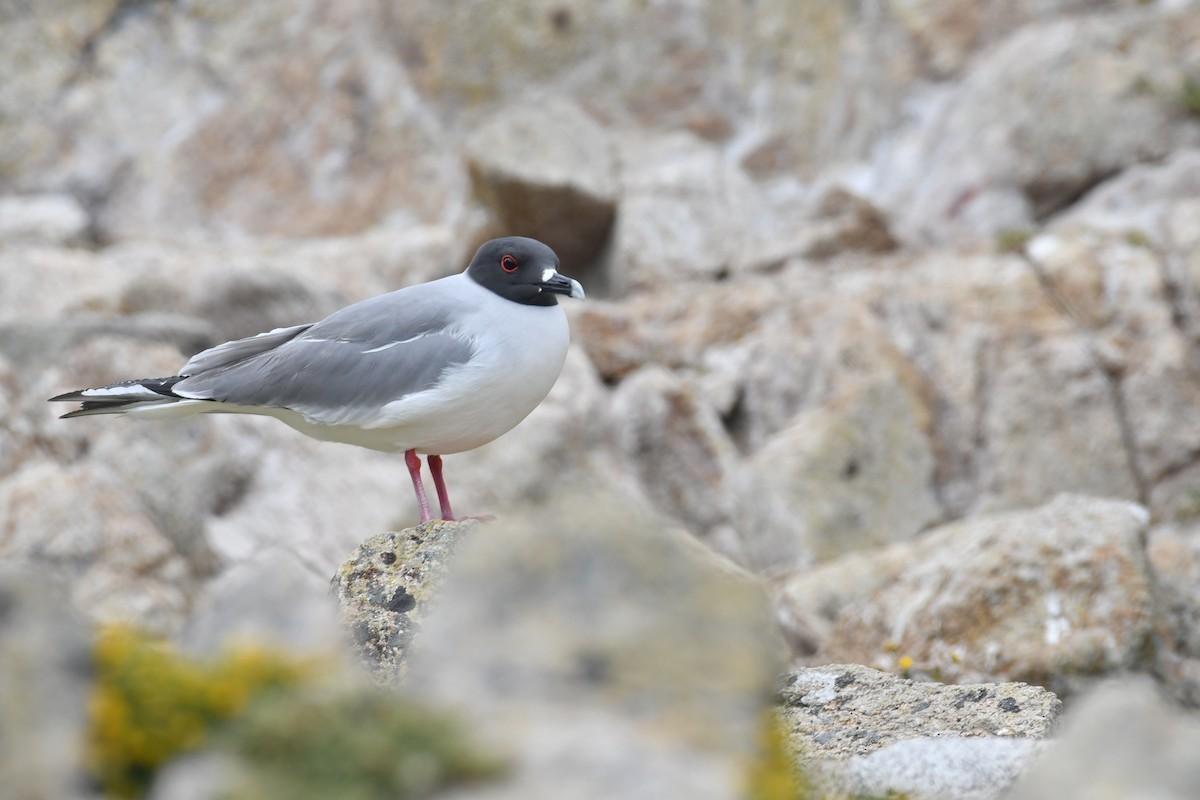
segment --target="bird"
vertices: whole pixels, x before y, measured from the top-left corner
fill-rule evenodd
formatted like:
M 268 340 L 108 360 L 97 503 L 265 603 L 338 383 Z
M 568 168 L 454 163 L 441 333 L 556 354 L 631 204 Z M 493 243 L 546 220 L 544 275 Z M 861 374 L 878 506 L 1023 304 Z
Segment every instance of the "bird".
M 426 455 L 443 519 L 456 520 L 443 477 L 442 456 L 476 449 L 514 428 L 545 398 L 561 373 L 569 347 L 569 326 L 558 297 L 586 298 L 580 282 L 559 272 L 559 258 L 549 246 L 532 238 L 512 236 L 485 241 L 463 272 L 354 303 L 318 322 L 281 328 L 218 345 L 193 355 L 174 376 L 132 380 L 59 394 L 48 401 L 83 403 L 61 419 L 112 413 L 159 420 L 212 412 L 272 416 L 310 437 L 387 452 L 403 452 L 418 503 L 421 525 L 434 519 L 421 475 L 421 455 Z

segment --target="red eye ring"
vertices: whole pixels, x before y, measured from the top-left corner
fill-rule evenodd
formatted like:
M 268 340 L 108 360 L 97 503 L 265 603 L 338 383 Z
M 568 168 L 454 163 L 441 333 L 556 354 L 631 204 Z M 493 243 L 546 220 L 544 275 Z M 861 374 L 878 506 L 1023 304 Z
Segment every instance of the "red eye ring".
M 500 262 L 501 268 L 507 273 L 514 273 L 518 268 L 518 263 L 516 258 L 510 254 L 505 254 L 501 257 Z

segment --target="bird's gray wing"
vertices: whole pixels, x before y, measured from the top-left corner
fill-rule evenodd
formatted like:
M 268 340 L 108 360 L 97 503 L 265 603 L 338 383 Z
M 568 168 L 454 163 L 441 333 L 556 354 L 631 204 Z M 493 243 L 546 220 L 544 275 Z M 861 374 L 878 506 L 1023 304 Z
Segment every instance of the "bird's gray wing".
M 175 393 L 185 397 L 216 400 L 238 405 L 279 407 L 295 410 L 314 422 L 329 424 L 370 424 L 382 405 L 435 386 L 447 370 L 467 362 L 475 351 L 471 340 L 453 331 L 453 320 L 438 296 L 403 290 L 351 306 L 312 326 L 268 351 L 185 378 L 172 388 Z
M 208 349 L 196 354 L 184 365 L 179 374 L 186 376 L 224 367 L 273 349 L 290 340 L 312 327 L 312 322 L 301 325 L 276 329 L 250 337 L 227 342 Z

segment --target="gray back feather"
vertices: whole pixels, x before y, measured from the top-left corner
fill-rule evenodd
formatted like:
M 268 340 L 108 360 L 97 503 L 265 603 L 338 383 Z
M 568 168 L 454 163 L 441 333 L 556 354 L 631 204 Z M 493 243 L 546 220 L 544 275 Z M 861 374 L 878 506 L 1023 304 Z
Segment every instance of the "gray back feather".
M 180 374 L 188 376 L 230 365 L 247 358 L 273 349 L 313 326 L 311 323 L 284 328 L 279 328 L 255 336 L 224 343 L 195 354 L 181 369 Z
M 444 301 L 428 288 L 436 287 L 436 281 L 351 305 L 317 324 L 285 329 L 223 345 L 194 357 L 188 364 L 206 367 L 173 386 L 175 392 L 186 397 L 217 400 L 239 405 L 280 407 L 296 410 L 312 420 L 329 424 L 352 424 L 365 421 L 384 404 L 433 387 L 449 367 L 469 361 L 474 349 L 472 342 L 449 331 L 453 321 Z

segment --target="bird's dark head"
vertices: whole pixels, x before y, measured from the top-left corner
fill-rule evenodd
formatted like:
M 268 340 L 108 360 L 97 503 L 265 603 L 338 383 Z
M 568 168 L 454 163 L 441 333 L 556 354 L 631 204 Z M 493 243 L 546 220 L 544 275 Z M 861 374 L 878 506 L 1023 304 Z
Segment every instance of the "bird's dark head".
M 557 304 L 557 295 L 565 295 L 581 299 L 586 295 L 578 281 L 558 273 L 559 259 L 551 248 L 539 241 L 524 237 L 506 237 L 488 241 L 479 248 L 465 273 L 477 283 L 506 299 L 522 304 L 549 306 Z

